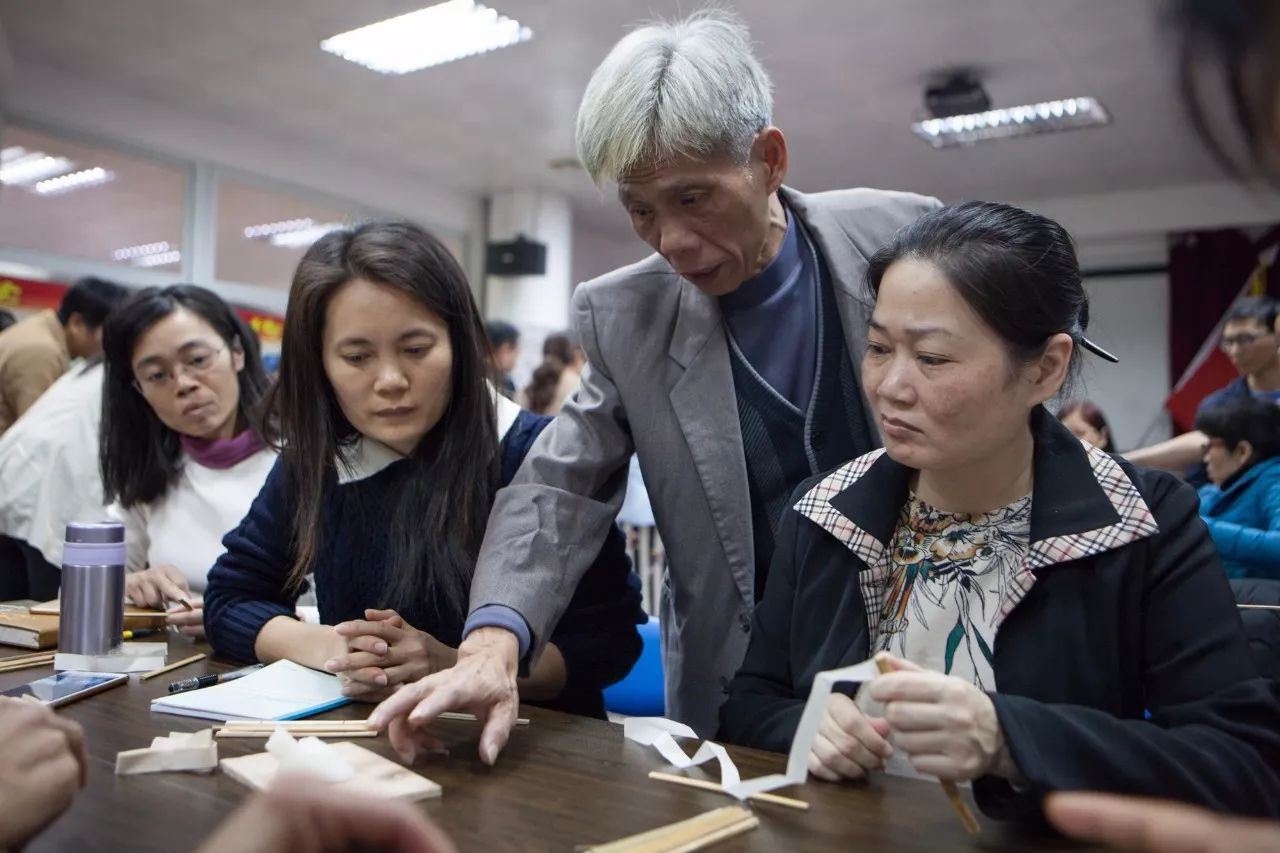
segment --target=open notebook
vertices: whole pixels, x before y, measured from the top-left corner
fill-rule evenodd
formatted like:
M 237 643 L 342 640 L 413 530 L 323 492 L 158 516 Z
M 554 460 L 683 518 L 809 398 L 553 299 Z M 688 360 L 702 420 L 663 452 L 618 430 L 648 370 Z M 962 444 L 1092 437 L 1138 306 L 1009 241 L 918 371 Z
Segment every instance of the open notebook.
M 220 720 L 285 720 L 300 719 L 350 703 L 342 694 L 338 677 L 304 667 L 283 659 L 235 680 L 205 688 L 152 699 L 151 708 L 155 712 Z

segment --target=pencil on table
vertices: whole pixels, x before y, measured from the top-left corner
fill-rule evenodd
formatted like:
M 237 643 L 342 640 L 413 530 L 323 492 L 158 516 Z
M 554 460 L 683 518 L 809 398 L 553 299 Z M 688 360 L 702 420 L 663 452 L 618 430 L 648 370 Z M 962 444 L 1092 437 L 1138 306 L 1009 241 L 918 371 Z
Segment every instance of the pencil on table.
M 966 831 L 975 835 L 980 833 L 980 826 L 968 805 L 962 797 L 954 781 L 946 780 L 939 780 L 943 790 L 951 803 Z M 893 671 L 887 655 L 881 651 L 874 658 L 879 672 L 883 674 Z

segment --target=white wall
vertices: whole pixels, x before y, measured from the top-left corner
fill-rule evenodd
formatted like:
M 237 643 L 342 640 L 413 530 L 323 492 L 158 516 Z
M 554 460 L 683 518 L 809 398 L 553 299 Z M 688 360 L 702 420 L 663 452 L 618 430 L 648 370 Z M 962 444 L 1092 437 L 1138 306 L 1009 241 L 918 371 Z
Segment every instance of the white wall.
M 571 280 L 574 286 L 613 270 L 640 260 L 652 253 L 651 249 L 636 236 L 619 237 L 579 226 L 574 228 Z
M 1101 408 L 1109 420 L 1117 447 L 1125 450 L 1168 437 L 1169 427 L 1162 406 L 1171 384 L 1168 367 L 1168 279 L 1166 274 L 1087 279 L 1085 285 L 1090 299 L 1091 317 L 1089 337 L 1119 358 L 1121 362 L 1113 364 L 1086 353 L 1081 384 L 1075 396 L 1090 399 Z

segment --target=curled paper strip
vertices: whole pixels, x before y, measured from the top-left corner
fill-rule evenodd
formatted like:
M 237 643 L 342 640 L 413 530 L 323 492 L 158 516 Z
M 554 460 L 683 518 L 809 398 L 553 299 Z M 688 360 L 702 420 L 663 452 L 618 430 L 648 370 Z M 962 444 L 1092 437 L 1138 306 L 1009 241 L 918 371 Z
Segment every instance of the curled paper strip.
M 691 758 L 675 741 L 673 737 L 697 738 L 696 733 L 686 725 L 669 719 L 657 717 L 635 717 L 624 720 L 624 736 L 628 739 L 643 745 L 652 746 L 673 766 L 683 769 L 703 764 L 714 759 L 719 763 L 721 785 L 737 785 L 741 779 L 737 766 L 728 755 L 723 746 L 710 741 L 703 742 Z
M 296 741 L 284 728 L 278 728 L 267 741 L 266 750 L 278 761 L 278 772 L 298 772 L 305 773 L 327 782 L 346 782 L 355 776 L 354 768 L 340 753 L 318 738 L 310 736 Z
M 816 675 L 790 749 L 785 773 L 770 775 L 742 781 L 737 767 L 722 746 L 710 741 L 703 742 L 692 758 L 675 742 L 674 737 L 697 738 L 696 733 L 689 726 L 664 718 L 627 718 L 624 723 L 624 737 L 641 744 L 654 747 L 672 765 L 681 769 L 703 764 L 713 759 L 719 762 L 721 784 L 726 792 L 740 800 L 779 788 L 803 784 L 808 776 L 808 757 L 834 685 L 838 683 L 871 681 L 880 673 L 873 659 L 852 666 L 821 672 Z
M 852 666 L 820 672 L 816 675 L 789 752 L 785 774 L 774 774 L 731 785 L 724 784 L 725 791 L 740 799 L 779 788 L 802 784 L 806 781 L 808 773 L 808 758 L 833 687 L 837 683 L 870 681 L 878 675 L 878 668 L 873 659 Z

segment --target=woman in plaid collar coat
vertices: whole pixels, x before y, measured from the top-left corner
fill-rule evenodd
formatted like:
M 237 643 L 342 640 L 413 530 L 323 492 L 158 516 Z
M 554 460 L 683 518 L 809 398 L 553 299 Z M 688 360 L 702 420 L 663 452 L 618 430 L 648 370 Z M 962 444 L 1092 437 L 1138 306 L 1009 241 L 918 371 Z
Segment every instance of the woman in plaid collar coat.
M 754 615 L 750 648 L 721 713 L 722 737 L 735 743 L 787 751 L 815 674 L 887 652 L 895 670 L 868 683 L 856 698 L 833 693 L 810 756 L 810 772 L 833 781 L 888 767 L 973 784 L 978 806 L 995 819 L 1035 818 L 1048 790 L 1091 789 L 1174 798 L 1247 814 L 1280 816 L 1280 696 L 1254 669 L 1218 555 L 1198 515 L 1195 491 L 1167 474 L 1136 468 L 1078 440 L 1043 408 L 1075 374 L 1082 348 L 1114 360 L 1084 336 L 1089 311 L 1070 238 L 1060 225 L 1004 204 L 971 203 L 932 212 L 905 228 L 873 259 L 867 275 L 877 298 L 863 370 L 864 387 L 884 437 L 885 447 L 801 484 L 781 528 L 765 594 Z

